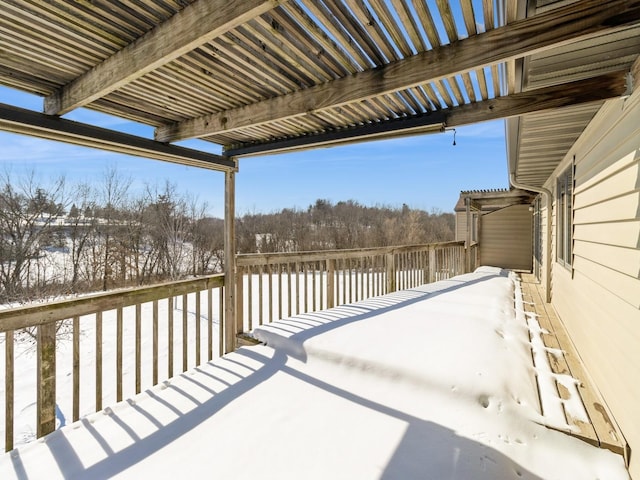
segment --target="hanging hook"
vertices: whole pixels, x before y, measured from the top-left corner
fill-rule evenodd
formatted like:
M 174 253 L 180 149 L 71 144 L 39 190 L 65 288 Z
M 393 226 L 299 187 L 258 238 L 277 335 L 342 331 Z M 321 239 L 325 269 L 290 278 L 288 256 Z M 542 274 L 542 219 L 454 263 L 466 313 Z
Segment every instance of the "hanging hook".
M 453 130 L 454 133 L 453 138 L 453 146 L 456 146 L 456 132 L 457 134 L 455 127 Z

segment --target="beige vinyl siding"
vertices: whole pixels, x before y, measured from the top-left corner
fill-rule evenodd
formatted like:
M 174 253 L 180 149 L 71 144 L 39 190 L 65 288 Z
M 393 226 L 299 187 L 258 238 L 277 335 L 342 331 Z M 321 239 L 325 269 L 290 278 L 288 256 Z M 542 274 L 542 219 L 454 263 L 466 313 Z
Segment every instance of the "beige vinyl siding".
M 456 212 L 455 236 L 455 241 L 466 241 L 467 239 L 466 234 L 467 236 L 467 225 L 466 212 Z
M 532 215 L 528 205 L 514 205 L 483 215 L 480 236 L 480 264 L 520 270 L 531 270 L 533 254 L 532 249 Z
M 589 373 L 599 389 L 632 450 L 630 471 L 633 478 L 640 479 L 640 170 L 640 89 L 630 97 L 606 102 L 545 186 L 553 190 L 557 178 L 571 163 L 575 155 L 575 175 L 573 229 L 573 261 L 570 269 L 553 263 L 553 303 L 568 331 Z M 554 218 L 554 259 L 557 229 Z

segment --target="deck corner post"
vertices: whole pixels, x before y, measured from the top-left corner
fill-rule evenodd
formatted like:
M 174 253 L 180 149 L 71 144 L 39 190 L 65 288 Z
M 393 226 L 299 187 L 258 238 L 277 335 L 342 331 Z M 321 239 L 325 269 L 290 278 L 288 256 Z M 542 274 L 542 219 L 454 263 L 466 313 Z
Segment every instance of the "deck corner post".
M 51 322 L 37 326 L 37 437 L 39 438 L 51 433 L 55 430 L 56 411 L 56 322 Z
M 224 309 L 225 313 L 223 330 L 224 334 L 224 354 L 229 353 L 234 351 L 236 347 L 236 293 L 236 267 L 235 220 L 235 170 L 227 170 L 225 173 L 225 214 L 224 231 L 225 274 L 224 293 Z
M 395 255 L 393 251 L 386 254 L 386 271 L 387 293 L 391 293 L 396 291 L 396 276 L 395 259 Z

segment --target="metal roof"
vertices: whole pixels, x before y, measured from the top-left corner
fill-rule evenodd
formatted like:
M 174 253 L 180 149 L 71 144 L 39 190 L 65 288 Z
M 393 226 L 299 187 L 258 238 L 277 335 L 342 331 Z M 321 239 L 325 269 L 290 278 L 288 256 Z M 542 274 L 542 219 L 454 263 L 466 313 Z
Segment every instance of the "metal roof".
M 509 147 L 509 160 L 510 172 L 515 173 L 518 183 L 541 188 L 603 104 L 602 100 L 578 104 L 566 108 L 536 112 L 509 119 L 507 127 Z M 584 79 L 608 72 L 629 70 L 640 54 L 640 25 L 632 25 L 627 28 L 574 42 L 525 57 L 519 64 L 517 75 L 519 79 L 516 89 L 522 91 L 534 90 L 543 87 Z M 526 17 L 532 17 L 542 12 L 551 12 L 555 9 L 576 2 L 562 1 L 538 0 L 529 3 Z
M 243 155 L 399 135 L 434 132 L 449 127 L 607 98 L 622 92 L 622 73 L 637 55 L 639 8 L 637 1 L 610 1 L 584 0 L 521 19 L 517 0 L 109 0 L 75 1 L 3 0 L 0 9 L 0 84 L 43 95 L 43 114 L 53 119 L 81 106 L 154 126 L 156 141 L 169 143 L 188 138 L 199 138 L 222 145 L 228 155 Z M 0 129 L 27 133 L 33 118 L 0 105 Z M 47 134 L 38 126 L 31 134 L 52 137 L 58 125 L 43 118 Z M 593 45 L 602 46 L 601 35 L 611 36 L 596 56 L 589 54 Z M 582 80 L 565 96 L 563 86 L 570 80 Z M 528 65 L 522 76 L 517 65 Z M 614 74 L 593 79 L 612 70 Z M 525 81 L 519 89 L 519 75 Z

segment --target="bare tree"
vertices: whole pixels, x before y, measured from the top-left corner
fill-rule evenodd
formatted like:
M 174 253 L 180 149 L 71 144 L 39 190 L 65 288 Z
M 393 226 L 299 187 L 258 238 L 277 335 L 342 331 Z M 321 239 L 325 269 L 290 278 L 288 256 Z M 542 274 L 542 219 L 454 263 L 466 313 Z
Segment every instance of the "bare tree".
M 104 171 L 103 182 L 99 187 L 99 197 L 102 202 L 102 208 L 100 211 L 99 218 L 95 225 L 98 235 L 102 241 L 102 288 L 105 292 L 108 287 L 108 279 L 113 276 L 113 271 L 116 266 L 118 247 L 117 242 L 118 238 L 117 234 L 121 223 L 122 216 L 120 210 L 126 202 L 129 189 L 131 184 L 131 180 L 122 176 L 117 170 L 115 166 L 110 166 Z
M 28 294 L 30 283 L 30 268 L 34 266 L 41 255 L 42 249 L 53 241 L 53 226 L 57 218 L 64 210 L 64 179 L 60 178 L 47 187 L 35 181 L 33 172 L 20 180 L 11 176 L 10 172 L 5 171 L 0 181 L 0 285 L 1 289 L 0 296 L 3 302 L 24 300 Z M 37 287 L 42 288 L 48 279 L 42 275 L 37 275 Z

